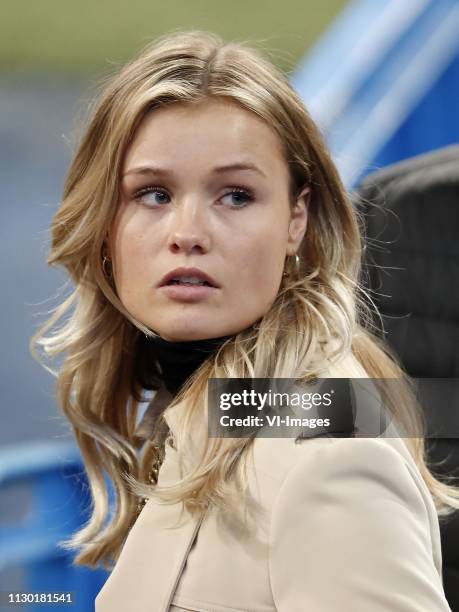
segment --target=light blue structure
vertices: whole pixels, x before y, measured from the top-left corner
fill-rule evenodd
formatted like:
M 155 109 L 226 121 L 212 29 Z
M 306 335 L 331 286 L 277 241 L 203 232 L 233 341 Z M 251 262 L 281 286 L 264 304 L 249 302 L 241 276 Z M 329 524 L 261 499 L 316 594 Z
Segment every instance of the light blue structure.
M 393 162 L 451 144 L 459 142 L 459 0 L 359 0 L 349 4 L 318 44 L 307 56 L 293 75 L 291 81 L 324 133 L 346 186 L 350 188 L 367 173 Z
M 57 544 L 79 528 L 88 517 L 90 502 L 87 481 L 78 449 L 72 443 L 42 443 L 19 445 L 0 451 L 0 591 L 5 598 L 5 592 L 36 593 L 71 592 L 75 602 L 72 606 L 29 604 L 24 607 L 6 607 L 0 601 L 0 610 L 24 609 L 33 612 L 42 612 L 49 609 L 70 609 L 76 612 L 88 612 L 93 609 L 95 596 L 105 581 L 108 573 L 102 570 L 92 571 L 86 568 L 72 566 L 73 554 L 58 548 Z

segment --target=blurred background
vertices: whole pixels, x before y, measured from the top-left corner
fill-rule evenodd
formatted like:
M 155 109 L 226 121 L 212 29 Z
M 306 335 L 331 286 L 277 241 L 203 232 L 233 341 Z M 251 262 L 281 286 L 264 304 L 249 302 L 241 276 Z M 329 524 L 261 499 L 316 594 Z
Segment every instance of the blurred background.
M 3 348 L 0 369 L 2 415 L 0 429 L 0 589 L 70 590 L 78 593 L 76 609 L 90 610 L 95 595 L 106 577 L 105 571 L 70 570 L 71 558 L 56 549 L 56 542 L 85 521 L 88 503 L 84 473 L 69 430 L 54 400 L 54 379 L 29 355 L 28 340 L 68 289 L 63 272 L 46 268 L 50 223 L 59 203 L 66 171 L 88 113 L 88 108 L 102 80 L 157 36 L 173 30 L 194 28 L 214 31 L 227 39 L 246 41 L 263 49 L 288 76 L 324 133 L 348 189 L 355 190 L 368 174 L 402 160 L 459 143 L 459 4 L 457 0 L 355 0 L 294 0 L 215 3 L 205 0 L 134 1 L 129 3 L 109 0 L 75 2 L 2 0 L 0 26 L 0 173 L 2 218 L 0 249 L 2 297 L 0 327 Z

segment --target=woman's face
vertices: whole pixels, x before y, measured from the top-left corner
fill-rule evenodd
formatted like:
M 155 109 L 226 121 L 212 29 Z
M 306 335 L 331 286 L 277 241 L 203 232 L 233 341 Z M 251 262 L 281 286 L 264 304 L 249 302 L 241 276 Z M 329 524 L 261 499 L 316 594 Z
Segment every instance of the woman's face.
M 306 230 L 308 189 L 304 191 L 292 211 L 289 206 L 289 174 L 277 135 L 264 121 L 231 101 L 213 99 L 193 105 L 180 103 L 154 110 L 143 119 L 125 156 L 121 179 L 120 202 L 107 240 L 118 296 L 130 315 L 167 340 L 178 341 L 212 338 L 237 333 L 259 320 L 274 301 L 281 282 L 285 257 L 296 252 Z M 202 274 L 206 275 L 212 286 L 202 285 Z

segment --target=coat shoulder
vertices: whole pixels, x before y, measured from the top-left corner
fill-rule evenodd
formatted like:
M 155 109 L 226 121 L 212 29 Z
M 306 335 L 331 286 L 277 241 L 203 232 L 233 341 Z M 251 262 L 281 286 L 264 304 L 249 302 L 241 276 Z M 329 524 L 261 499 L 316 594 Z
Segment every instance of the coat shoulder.
M 433 500 L 403 440 L 395 438 L 324 438 L 302 441 L 299 445 L 302 452 L 285 475 L 272 506 L 270 533 L 270 573 L 274 599 L 278 609 L 294 610 L 299 592 L 290 585 L 304 583 L 305 592 L 312 609 L 332 610 L 340 609 L 340 602 L 353 599 L 354 611 L 369 610 L 372 604 L 386 602 L 388 584 L 406 600 L 416 602 L 416 609 L 449 610 L 441 585 L 441 557 L 438 521 Z M 343 566 L 353 575 L 361 575 L 360 586 L 342 576 Z
M 433 498 L 405 441 L 400 438 L 346 438 L 318 437 L 301 439 L 287 438 L 265 438 L 255 439 L 253 449 L 254 481 L 258 498 L 273 512 L 282 500 L 294 491 L 309 500 L 309 506 L 313 503 L 315 492 L 321 500 L 325 492 L 333 490 L 333 495 L 355 496 L 356 501 L 375 487 L 380 494 L 382 482 L 386 489 L 403 498 L 410 490 L 412 504 L 422 516 L 431 533 L 437 565 L 441 567 L 440 538 L 437 514 Z

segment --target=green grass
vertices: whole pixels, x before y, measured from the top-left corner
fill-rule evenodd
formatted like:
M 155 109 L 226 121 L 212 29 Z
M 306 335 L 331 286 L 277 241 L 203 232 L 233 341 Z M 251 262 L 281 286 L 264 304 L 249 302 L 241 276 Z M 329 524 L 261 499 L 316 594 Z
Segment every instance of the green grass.
M 201 29 L 214 31 L 225 39 L 249 41 L 268 51 L 276 64 L 286 71 L 292 68 L 340 10 L 347 4 L 346 0 L 226 0 L 168 0 L 164 2 L 143 0 L 122 2 L 118 0 L 2 0 L 0 27 L 0 70 L 4 72 L 21 72 L 42 71 L 83 76 L 107 71 L 131 57 L 153 38 L 166 32 L 181 29 Z

